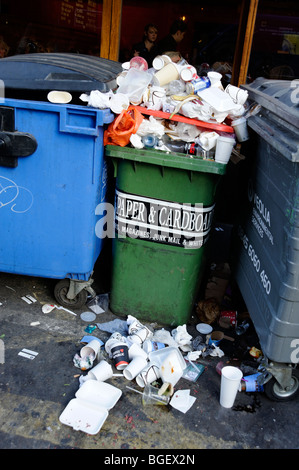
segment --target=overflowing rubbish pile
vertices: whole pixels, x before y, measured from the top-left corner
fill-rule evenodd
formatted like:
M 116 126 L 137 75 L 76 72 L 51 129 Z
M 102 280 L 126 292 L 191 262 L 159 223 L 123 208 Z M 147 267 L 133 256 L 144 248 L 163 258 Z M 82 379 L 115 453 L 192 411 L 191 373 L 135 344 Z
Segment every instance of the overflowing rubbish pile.
M 183 413 L 188 412 L 197 399 L 190 394 L 189 388 L 181 389 L 176 387 L 181 378 L 195 383 L 207 367 L 197 360 L 210 356 L 223 358 L 224 353 L 220 347 L 221 339 L 235 340 L 228 331 L 227 335 L 220 331 L 214 331 L 210 323 L 200 323 L 195 326 L 198 334 L 195 338 L 188 333 L 186 325 L 181 325 L 170 331 L 163 328 L 157 329 L 151 324 L 144 324 L 129 314 L 126 320 L 117 318 L 106 323 L 96 323 L 100 330 L 110 333 L 110 337 L 104 342 L 95 336 L 87 335 L 82 338 L 83 347 L 73 358 L 73 365 L 83 372 L 79 376 L 79 388 L 60 416 L 60 421 L 76 430 L 80 430 L 89 434 L 98 433 L 112 409 L 123 394 L 124 380 L 126 392 L 139 394 L 143 405 L 162 405 L 174 408 Z M 238 391 L 263 391 L 262 380 L 266 378 L 261 366 L 255 370 L 249 367 L 242 369 L 226 364 L 223 359 L 216 365 L 216 370 L 221 376 L 220 405 L 230 409 L 233 405 Z M 222 312 L 218 319 L 218 323 L 225 320 L 226 328 L 230 325 L 236 326 L 236 312 Z M 121 382 L 120 388 L 105 382 L 113 377 L 118 377 Z M 235 330 L 237 335 L 242 335 L 247 328 L 243 321 Z M 259 358 L 263 353 L 253 346 L 250 351 L 251 356 Z M 201 304 L 197 308 L 203 311 L 205 306 Z M 92 310 L 95 305 L 93 300 Z
M 247 117 L 255 110 L 247 105 L 248 92 L 230 84 L 223 88 L 221 81 L 222 75 L 215 71 L 209 71 L 206 76 L 199 76 L 196 69 L 184 59 L 177 63 L 173 62 L 168 54 L 154 58 L 153 67 L 149 69 L 145 60 L 140 57 L 135 57 L 123 64 L 123 71 L 117 77 L 117 90 L 103 93 L 96 89 L 87 94 L 82 94 L 79 98 L 90 106 L 98 108 L 109 108 L 117 115 L 104 134 L 104 144 L 124 146 L 129 145 L 137 149 L 152 148 L 168 152 L 178 152 L 189 156 L 211 159 L 226 164 L 236 143 L 248 140 Z

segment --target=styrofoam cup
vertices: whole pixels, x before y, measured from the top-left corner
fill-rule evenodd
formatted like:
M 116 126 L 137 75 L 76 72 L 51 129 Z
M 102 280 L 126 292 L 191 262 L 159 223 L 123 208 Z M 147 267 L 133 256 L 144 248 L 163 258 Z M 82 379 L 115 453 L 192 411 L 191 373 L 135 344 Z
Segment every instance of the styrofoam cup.
M 158 366 L 156 364 L 152 363 L 148 363 L 146 367 L 136 376 L 136 381 L 138 385 L 142 388 L 147 384 L 149 384 L 160 378 L 160 370 Z
M 96 357 L 101 348 L 101 342 L 97 340 L 93 340 L 91 341 L 81 349 L 80 354 L 81 358 L 84 358 L 92 354 L 94 354 L 94 357 Z
M 196 68 L 190 65 L 187 66 L 182 68 L 180 74 L 181 79 L 185 81 L 190 81 L 196 78 L 197 76 L 197 72 Z
M 175 64 L 171 62 L 167 64 L 163 67 L 157 72 L 155 73 L 154 78 L 154 85 L 161 86 L 165 85 L 172 81 L 172 80 L 176 80 L 179 79 L 179 73 L 178 69 Z
M 95 379 L 99 381 L 104 381 L 113 376 L 113 371 L 112 367 L 107 361 L 103 360 L 101 360 L 98 364 L 89 371 L 87 375 L 92 379 Z
M 123 373 L 124 377 L 128 380 L 133 380 L 147 365 L 147 361 L 144 357 L 140 356 L 136 356 L 123 371 Z
M 132 335 L 130 335 L 130 339 L 131 341 L 140 345 L 150 336 L 151 332 L 147 327 L 143 327 L 137 331 Z
M 230 96 L 234 103 L 242 105 L 245 103 L 248 97 L 248 93 L 247 91 L 233 85 L 229 84 L 230 85 L 227 85 L 224 91 Z
M 232 121 L 231 126 L 233 127 L 238 141 L 241 142 L 247 141 L 249 138 L 248 130 L 247 125 L 247 119 L 243 117 L 240 118 Z
M 166 64 L 171 62 L 171 58 L 169 56 L 165 55 L 159 55 L 155 57 L 152 64 L 154 69 L 157 70 L 159 70 L 163 68 Z
M 133 343 L 130 347 L 128 352 L 129 356 L 129 359 L 132 360 L 136 357 L 140 356 L 145 358 L 146 360 L 147 356 L 147 352 L 140 347 L 141 346 L 136 343 Z
M 207 73 L 208 78 L 210 79 L 211 87 L 216 87 L 224 89 L 223 88 L 221 83 L 222 75 L 222 74 L 215 71 L 211 71 Z
M 235 144 L 236 143 L 234 138 L 230 137 L 223 136 L 219 136 L 216 142 L 215 161 L 216 162 L 224 164 L 227 164 L 230 158 L 232 150 Z
M 220 398 L 220 405 L 226 408 L 230 408 L 233 406 L 239 387 L 241 379 L 243 375 L 241 370 L 235 367 L 231 366 L 226 366 L 221 369 L 221 375 Z

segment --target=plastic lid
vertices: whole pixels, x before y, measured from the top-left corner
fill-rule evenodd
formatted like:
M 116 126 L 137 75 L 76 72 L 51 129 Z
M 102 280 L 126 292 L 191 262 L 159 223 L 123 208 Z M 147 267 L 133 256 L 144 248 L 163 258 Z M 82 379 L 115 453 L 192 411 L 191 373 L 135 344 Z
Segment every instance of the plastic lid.
M 84 321 L 90 322 L 96 319 L 96 314 L 95 314 L 91 312 L 85 311 L 87 312 L 83 312 L 80 316 L 80 318 Z
M 209 324 L 201 323 L 199 324 L 197 324 L 196 327 L 197 331 L 201 332 L 199 333 L 207 334 L 211 333 L 213 329 Z

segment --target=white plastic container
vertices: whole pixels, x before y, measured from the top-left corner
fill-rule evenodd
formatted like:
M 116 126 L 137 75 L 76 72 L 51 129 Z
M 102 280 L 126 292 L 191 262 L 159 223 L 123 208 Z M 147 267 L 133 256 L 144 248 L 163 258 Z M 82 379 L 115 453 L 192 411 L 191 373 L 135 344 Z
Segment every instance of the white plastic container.
M 162 381 L 171 383 L 174 386 L 179 380 L 182 377 L 184 369 L 186 368 L 186 363 L 181 353 L 178 348 L 169 346 L 162 349 L 157 350 L 149 353 L 149 358 L 150 362 L 156 364 L 159 368 Z

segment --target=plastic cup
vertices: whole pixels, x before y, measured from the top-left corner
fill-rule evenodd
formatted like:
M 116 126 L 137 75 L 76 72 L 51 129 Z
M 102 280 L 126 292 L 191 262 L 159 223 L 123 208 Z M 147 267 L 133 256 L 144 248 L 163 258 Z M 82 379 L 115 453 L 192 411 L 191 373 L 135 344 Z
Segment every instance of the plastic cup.
M 224 91 L 230 96 L 234 103 L 242 105 L 245 103 L 248 97 L 248 93 L 246 90 L 242 90 L 241 88 L 228 84 Z
M 149 384 L 147 384 L 144 389 L 143 394 L 142 401 L 143 405 L 166 405 L 170 402 L 170 397 L 168 396 L 162 395 L 158 395 L 158 389 Z
M 113 376 L 113 371 L 112 367 L 107 361 L 103 360 L 101 360 L 98 364 L 89 371 L 87 375 L 92 379 L 94 379 L 100 381 L 104 381 Z
M 226 408 L 230 408 L 233 406 L 240 384 L 241 379 L 243 375 L 241 370 L 235 367 L 231 366 L 224 366 L 221 371 L 221 376 L 220 399 L 220 405 Z
M 123 370 L 129 363 L 128 351 L 128 347 L 125 343 L 121 342 L 117 342 L 111 346 L 111 354 L 115 367 L 119 370 Z
M 167 64 L 161 69 L 157 72 L 155 73 L 154 78 L 154 85 L 161 86 L 165 85 L 174 80 L 180 79 L 179 78 L 179 73 L 178 69 L 175 64 L 171 62 Z
M 232 150 L 235 144 L 235 139 L 231 137 L 219 136 L 216 142 L 215 161 L 219 163 L 226 164 L 227 164 L 230 158 Z
M 132 380 L 146 367 L 147 363 L 147 359 L 141 356 L 136 356 L 123 371 L 123 373 L 124 377 L 128 380 Z
M 84 358 L 91 355 L 91 353 L 95 357 L 97 356 L 101 348 L 101 344 L 100 341 L 94 340 L 91 341 L 81 349 L 80 354 L 81 358 Z
M 231 126 L 233 127 L 238 141 L 241 142 L 247 141 L 249 138 L 248 130 L 247 125 L 247 119 L 243 117 L 240 118 L 232 121 Z
M 160 378 L 160 371 L 159 367 L 155 364 L 153 363 L 149 363 L 136 377 L 136 381 L 138 385 L 142 388 L 147 384 L 149 384 Z
M 148 69 L 148 64 L 146 60 L 140 56 L 135 56 L 137 57 L 133 57 L 130 61 L 130 68 L 135 68 L 139 70 L 143 70 L 144 71 Z

